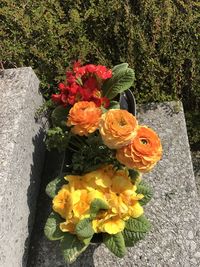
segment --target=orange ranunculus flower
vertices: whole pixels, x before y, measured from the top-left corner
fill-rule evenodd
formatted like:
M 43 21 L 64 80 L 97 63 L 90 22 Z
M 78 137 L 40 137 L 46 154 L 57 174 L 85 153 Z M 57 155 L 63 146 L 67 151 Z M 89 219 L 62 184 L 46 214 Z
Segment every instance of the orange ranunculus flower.
M 124 110 L 123 110 L 112 109 L 107 112 L 101 116 L 100 124 L 99 126 L 99 130 L 105 145 L 112 149 L 117 149 L 129 144 L 134 137 L 136 136 L 137 122 L 136 118 L 130 113 L 128 111 Z
M 72 128 L 72 132 L 76 134 L 81 136 L 85 135 L 86 136 L 90 133 L 92 133 L 98 128 L 99 122 L 101 115 L 101 109 L 96 106 L 94 102 L 82 101 L 75 103 L 75 105 L 70 109 L 67 122 L 67 126 L 75 126 Z
M 116 157 L 118 161 L 126 166 L 131 169 L 135 169 L 141 172 L 147 172 L 151 170 L 157 162 L 161 159 L 162 153 L 162 148 L 160 140 L 157 134 L 151 129 L 145 126 L 140 126 L 138 129 L 136 137 L 132 140 L 131 144 L 128 145 L 121 148 L 117 150 Z

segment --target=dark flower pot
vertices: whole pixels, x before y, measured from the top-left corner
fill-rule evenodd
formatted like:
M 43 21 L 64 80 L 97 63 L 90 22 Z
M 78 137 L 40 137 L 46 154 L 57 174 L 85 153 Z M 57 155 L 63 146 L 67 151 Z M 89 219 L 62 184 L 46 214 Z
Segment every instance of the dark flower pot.
M 103 237 L 101 233 L 99 234 L 94 234 L 92 238 L 90 243 L 91 245 L 100 244 L 103 242 Z
M 119 102 L 120 104 L 120 108 L 126 110 L 131 113 L 135 116 L 136 116 L 136 102 L 133 94 L 131 90 L 129 89 L 120 94 L 120 98 Z

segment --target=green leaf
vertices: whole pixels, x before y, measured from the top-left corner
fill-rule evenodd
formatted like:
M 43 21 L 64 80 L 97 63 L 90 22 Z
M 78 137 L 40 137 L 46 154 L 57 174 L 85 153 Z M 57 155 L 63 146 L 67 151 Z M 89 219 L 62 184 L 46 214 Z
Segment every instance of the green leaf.
M 115 74 L 120 71 L 122 70 L 126 70 L 128 67 L 128 63 L 122 63 L 120 64 L 119 64 L 115 66 L 112 68 L 112 72 Z
M 76 234 L 81 238 L 88 238 L 93 236 L 94 232 L 93 228 L 92 227 L 91 219 L 90 218 L 86 218 L 84 219 L 79 221 L 76 226 Z
M 135 245 L 138 241 L 143 239 L 145 237 L 146 233 L 140 232 L 136 232 L 130 231 L 126 229 L 124 229 L 122 233 L 124 238 L 125 244 L 127 247 L 131 247 Z
M 131 181 L 135 184 L 140 176 L 140 173 L 137 171 L 133 169 L 129 169 L 129 175 L 131 179 Z
M 97 215 L 100 210 L 107 210 L 109 208 L 108 204 L 104 201 L 100 199 L 97 198 L 93 200 L 90 205 L 90 218 L 92 219 L 96 218 Z
M 101 108 L 102 114 L 106 113 L 108 110 L 102 106 L 99 108 Z
M 56 178 L 47 185 L 46 189 L 46 193 L 50 198 L 54 198 L 60 189 L 61 189 L 62 185 L 67 184 L 67 183 L 66 179 L 65 181 L 63 177 L 61 178 L 62 177 L 58 177 Z
M 73 263 L 76 259 L 88 246 L 78 239 L 76 235 L 73 235 L 69 233 L 65 233 L 64 237 L 61 241 L 61 250 L 65 261 L 69 264 Z
M 144 215 L 141 216 L 137 218 L 128 218 L 130 219 L 126 221 L 126 225 L 125 228 L 130 231 L 137 232 L 145 233 L 149 231 L 151 227 L 151 224 L 150 223 Z
M 146 234 L 150 229 L 151 226 L 149 222 L 145 216 L 143 215 L 138 218 L 130 218 L 126 223 L 125 229 L 123 231 L 123 235 L 126 247 L 127 246 L 134 246 L 136 242 L 144 238 Z
M 115 101 L 110 101 L 110 104 L 108 109 L 120 109 L 120 107 L 119 102 Z
M 93 236 L 91 236 L 88 238 L 81 239 L 81 240 L 85 245 L 89 245 L 91 240 Z
M 64 234 L 60 229 L 59 226 L 62 221 L 63 223 L 63 219 L 57 214 L 53 212 L 52 212 L 47 220 L 47 221 L 44 228 L 44 232 L 46 237 L 50 240 L 58 240 L 63 238 Z
M 138 201 L 140 202 L 139 203 L 142 205 L 146 205 L 151 199 L 153 195 L 153 191 L 151 187 L 146 183 L 142 181 L 143 182 L 140 182 L 137 186 L 137 190 L 135 191 L 139 194 L 143 194 L 144 196 L 145 197 Z
M 51 115 L 52 122 L 54 127 L 58 126 L 62 128 L 62 127 L 66 127 L 66 123 L 68 114 L 69 112 L 69 108 L 67 107 L 68 108 L 61 106 L 57 106 L 54 110 Z
M 83 83 L 80 77 L 79 77 L 77 78 L 76 79 L 77 83 L 81 86 L 83 86 Z
M 121 232 L 114 235 L 104 234 L 103 235 L 103 241 L 107 248 L 118 257 L 122 258 L 125 254 L 126 250 L 124 239 L 122 234 Z
M 50 128 L 47 132 L 45 143 L 46 143 L 47 148 L 49 151 L 54 148 L 58 149 L 59 152 L 64 151 L 67 149 L 71 136 L 71 132 L 66 131 L 68 130 L 63 130 L 62 128 L 58 127 L 53 127 L 55 128 Z
M 123 69 L 118 71 L 115 73 L 114 74 L 111 79 L 108 79 L 103 85 L 103 95 L 108 98 L 111 99 L 112 99 L 120 93 L 130 88 L 133 84 L 135 78 L 135 74 L 133 70 L 134 69 L 126 68 L 128 69 Z

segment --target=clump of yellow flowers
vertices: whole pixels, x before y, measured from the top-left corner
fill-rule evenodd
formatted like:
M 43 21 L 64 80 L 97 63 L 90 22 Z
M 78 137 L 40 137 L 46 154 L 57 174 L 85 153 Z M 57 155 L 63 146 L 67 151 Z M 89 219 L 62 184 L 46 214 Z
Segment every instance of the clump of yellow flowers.
M 126 247 L 134 246 L 136 242 L 144 238 L 145 234 L 150 230 L 150 224 L 144 213 L 143 206 L 149 202 L 152 196 L 152 191 L 150 187 L 142 181 L 140 173 L 136 171 L 127 169 L 126 167 L 118 168 L 111 164 L 107 164 L 100 167 L 93 171 L 80 175 L 66 175 L 58 177 L 47 185 L 46 192 L 52 199 L 53 211 L 47 220 L 45 227 L 45 234 L 49 240 L 60 240 L 62 253 L 66 262 L 71 263 L 88 247 L 90 243 L 99 242 L 103 242 L 109 250 L 119 257 L 123 257 L 126 252 Z
M 144 196 L 136 193 L 137 187 L 136 185 L 132 183 L 127 169 L 116 170 L 111 164 L 107 166 L 104 166 L 96 170 L 81 176 L 77 175 L 68 175 L 64 177 L 67 184 L 64 184 L 57 194 L 53 199 L 53 210 L 61 216 L 65 220 L 59 224 L 61 231 L 76 234 L 76 227 L 79 222 L 87 218 L 91 218 L 90 222 L 94 233 L 101 233 L 116 234 L 123 231 L 125 227 L 125 223 L 130 217 L 137 218 L 143 214 L 143 208 L 139 202 Z M 104 209 L 99 209 L 95 216 L 91 217 L 91 204 L 98 200 L 104 205 Z

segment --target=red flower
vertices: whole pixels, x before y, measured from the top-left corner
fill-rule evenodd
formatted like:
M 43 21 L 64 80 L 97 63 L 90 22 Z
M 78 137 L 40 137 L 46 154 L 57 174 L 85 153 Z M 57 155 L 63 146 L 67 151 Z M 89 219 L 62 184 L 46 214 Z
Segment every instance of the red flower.
M 76 80 L 76 79 L 73 73 L 74 72 L 68 71 L 66 73 L 67 83 L 71 84 L 77 81 Z
M 82 67 L 80 61 L 74 63 L 72 71 L 66 71 L 66 81 L 63 83 L 59 83 L 58 87 L 61 94 L 52 94 L 52 100 L 57 103 L 62 104 L 64 107 L 68 104 L 72 105 L 79 101 L 93 101 L 98 106 L 103 105 L 106 109 L 109 105 L 109 101 L 106 97 L 101 97 L 101 88 L 102 80 L 108 79 L 108 78 L 112 77 L 112 71 L 108 69 L 102 65 L 98 65 L 88 64 Z
M 106 108 L 108 108 L 110 104 L 110 100 L 106 97 L 102 97 L 101 100 L 101 105 Z
M 61 92 L 66 90 L 66 86 L 67 87 L 64 83 L 59 83 L 58 87 Z
M 104 80 L 112 77 L 112 71 L 108 69 L 104 66 L 102 65 L 98 65 L 88 64 L 82 67 L 80 61 L 76 61 L 73 66 L 73 70 L 74 72 L 76 77 L 81 77 L 88 74 L 95 74 L 100 78 Z
M 80 87 L 79 90 L 80 96 L 81 94 L 81 99 L 84 101 L 89 101 L 92 96 L 92 91 L 82 87 Z
M 99 107 L 101 106 L 101 98 L 97 98 L 93 97 L 93 99 L 92 97 L 90 101 L 94 102 L 98 108 Z
M 90 77 L 84 82 L 83 87 L 90 90 L 94 90 L 94 89 L 98 88 L 98 83 L 95 77 Z
M 75 102 L 76 98 L 75 100 L 75 95 L 69 95 L 68 98 L 68 102 L 70 105 L 74 105 L 76 101 Z
M 61 99 L 63 106 L 66 106 L 68 103 L 68 95 L 66 94 L 61 94 Z
M 77 78 L 81 77 L 86 73 L 84 65 L 83 67 L 80 67 L 76 72 L 75 77 Z
M 72 85 L 68 87 L 68 89 L 70 93 L 75 95 L 78 91 L 80 86 L 75 83 L 72 84 Z
M 73 65 L 73 72 L 76 73 L 76 71 L 81 67 L 81 63 L 78 59 L 78 61 L 75 61 Z
M 59 104 L 60 102 L 61 104 L 61 94 L 52 94 L 51 97 L 52 101 Z
M 98 65 L 96 69 L 96 72 L 95 72 L 98 77 L 104 80 L 112 77 L 112 71 L 110 70 L 106 70 L 108 69 L 104 66 L 100 65 Z
M 92 64 L 89 64 L 85 66 L 86 70 L 86 72 L 93 73 L 95 73 L 97 68 L 98 67 Z

